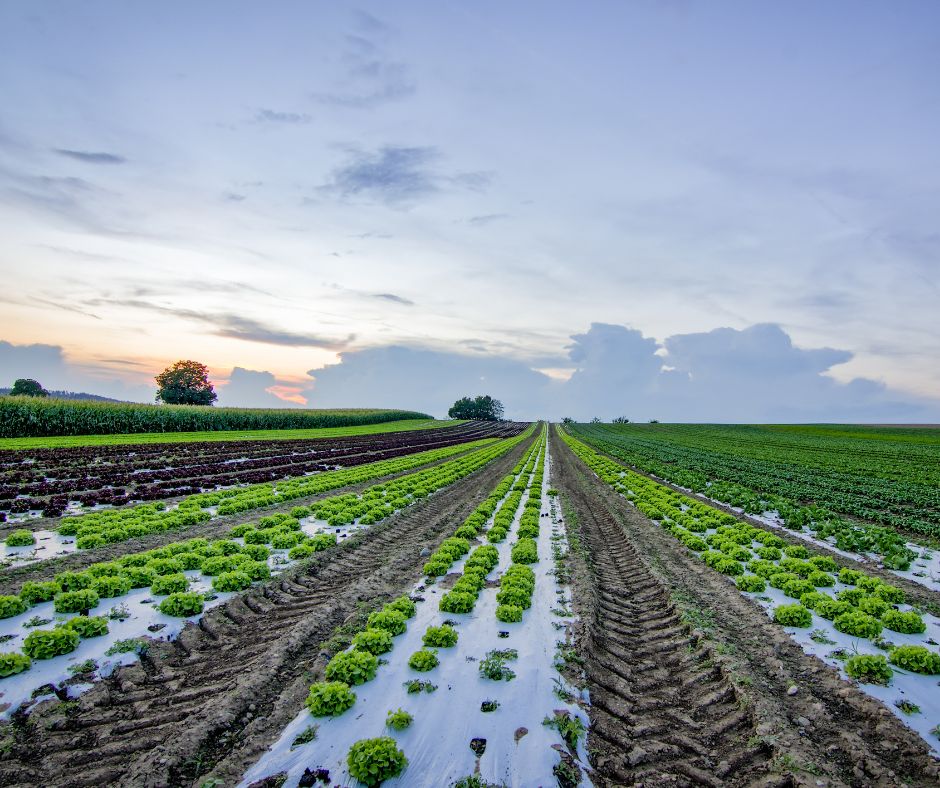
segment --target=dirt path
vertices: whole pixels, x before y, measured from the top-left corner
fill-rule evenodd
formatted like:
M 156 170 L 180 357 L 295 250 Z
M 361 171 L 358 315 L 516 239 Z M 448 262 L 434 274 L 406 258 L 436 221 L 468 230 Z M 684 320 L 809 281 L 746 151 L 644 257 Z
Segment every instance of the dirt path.
M 751 601 L 740 594 L 728 580 L 693 558 L 672 536 L 650 522 L 600 480 L 553 434 L 556 463 L 551 483 L 562 491 L 569 528 L 575 523 L 584 549 L 575 562 L 575 604 L 583 623 L 578 640 L 592 701 L 588 748 L 593 755 L 595 785 L 937 785 L 940 773 L 924 742 L 881 705 L 842 680 L 832 668 L 805 653 Z
M 155 643 L 138 664 L 118 671 L 72 704 L 44 703 L 0 731 L 7 738 L 0 750 L 0 785 L 139 786 L 191 785 L 226 757 L 226 784 L 235 784 L 244 768 L 267 747 L 301 706 L 303 696 L 324 656 L 320 646 L 338 626 L 371 610 L 420 577 L 422 547 L 433 548 L 460 523 L 519 458 L 529 441 L 474 474 L 328 551 L 278 581 L 273 581 L 207 613 L 197 626 L 188 626 L 174 643 Z

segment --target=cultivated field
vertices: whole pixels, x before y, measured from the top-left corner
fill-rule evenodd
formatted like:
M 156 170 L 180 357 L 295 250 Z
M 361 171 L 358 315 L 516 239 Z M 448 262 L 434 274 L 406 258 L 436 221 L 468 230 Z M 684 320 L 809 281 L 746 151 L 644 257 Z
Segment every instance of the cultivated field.
M 0 450 L 0 507 L 6 515 L 0 587 L 0 784 L 90 786 L 535 785 L 936 785 L 940 779 L 940 618 L 940 572 L 929 540 L 936 535 L 940 433 L 930 429 L 571 425 L 468 422 L 402 431 L 361 427 L 348 435 Z

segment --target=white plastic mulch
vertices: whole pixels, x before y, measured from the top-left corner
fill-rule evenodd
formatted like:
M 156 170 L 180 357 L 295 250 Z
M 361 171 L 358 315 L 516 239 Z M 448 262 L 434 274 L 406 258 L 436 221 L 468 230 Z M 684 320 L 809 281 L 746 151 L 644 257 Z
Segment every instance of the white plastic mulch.
M 497 588 L 483 588 L 472 614 L 441 613 L 437 606 L 444 591 L 433 585 L 415 585 L 412 595 L 423 598 L 405 633 L 399 636 L 374 680 L 353 688 L 358 698 L 354 706 L 337 718 L 314 718 L 305 708 L 285 729 L 278 740 L 243 777 L 242 786 L 283 771 L 287 773 L 286 786 L 297 786 L 306 768 L 328 768 L 331 780 L 344 784 L 349 778 L 345 760 L 352 744 L 361 739 L 388 735 L 394 738 L 410 762 L 400 776 L 383 784 L 390 786 L 446 786 L 476 772 L 487 782 L 517 786 L 556 785 L 553 769 L 561 758 L 555 748 L 565 748 L 559 733 L 541 722 L 562 708 L 588 724 L 587 716 L 576 704 L 563 702 L 554 692 L 558 682 L 576 696 L 578 692 L 564 684 L 554 663 L 557 641 L 563 641 L 565 625 L 573 620 L 552 611 L 567 606 L 567 590 L 560 604 L 553 570 L 552 529 L 564 529 L 559 518 L 541 517 L 538 543 L 539 563 L 532 565 L 536 578 L 532 607 L 526 611 L 522 622 L 506 625 L 495 618 Z M 408 657 L 421 648 L 425 630 L 450 619 L 460 635 L 456 647 L 438 649 L 440 665 L 427 673 L 408 668 Z M 493 681 L 479 676 L 478 661 L 493 649 L 517 649 L 519 658 L 505 662 L 517 675 L 511 681 Z M 510 553 L 522 508 L 521 503 L 508 538 L 496 546 L 501 560 L 489 577 L 496 578 L 510 565 Z M 399 732 L 386 728 L 386 713 L 402 708 L 415 718 L 409 729 Z M 414 679 L 431 682 L 439 687 L 432 693 L 408 694 L 403 684 Z M 318 726 L 316 740 L 291 748 L 296 737 L 312 725 Z M 479 760 L 469 743 L 478 737 L 486 740 L 485 750 Z M 498 709 L 488 712 L 481 711 L 483 701 L 498 701 Z M 547 457 L 542 491 L 546 490 L 551 459 Z M 553 504 L 545 495 L 541 513 L 549 514 Z M 581 739 L 578 754 L 582 766 L 588 762 Z M 462 572 L 463 559 L 452 567 L 451 572 Z M 590 785 L 586 776 L 581 784 Z

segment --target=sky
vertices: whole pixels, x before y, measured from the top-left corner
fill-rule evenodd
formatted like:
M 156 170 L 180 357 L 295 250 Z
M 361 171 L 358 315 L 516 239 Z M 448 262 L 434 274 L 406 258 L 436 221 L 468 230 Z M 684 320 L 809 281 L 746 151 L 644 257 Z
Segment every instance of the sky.
M 681 421 L 940 421 L 940 5 L 934 2 L 592 2 L 179 2 L 5 0 L 0 11 L 0 386 L 30 376 L 50 387 L 151 402 L 154 374 L 181 357 L 208 364 L 223 405 L 295 407 L 378 406 L 413 408 L 441 416 L 459 396 L 488 392 L 502 400 L 510 418 L 611 417 Z

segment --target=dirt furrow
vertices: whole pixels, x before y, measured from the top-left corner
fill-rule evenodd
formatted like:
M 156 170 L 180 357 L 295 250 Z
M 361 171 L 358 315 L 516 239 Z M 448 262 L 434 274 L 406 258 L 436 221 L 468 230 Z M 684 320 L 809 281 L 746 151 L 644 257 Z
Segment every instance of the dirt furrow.
M 173 643 L 154 642 L 139 662 L 100 682 L 75 704 L 44 702 L 0 731 L 7 736 L 0 757 L 0 785 L 123 785 L 143 786 L 190 785 L 238 747 L 238 764 L 250 764 L 299 709 L 311 676 L 326 659 L 320 646 L 338 626 L 380 605 L 420 576 L 421 548 L 433 548 L 461 522 L 522 454 L 522 445 L 479 471 L 313 559 L 284 578 L 266 584 L 207 613 L 197 626 L 188 626 Z M 72 768 L 86 751 L 94 756 L 78 770 Z
M 574 528 L 584 546 L 575 562 L 575 606 L 583 620 L 579 643 L 593 703 L 588 741 L 595 763 L 595 785 L 690 785 L 705 784 L 738 785 L 937 785 L 939 771 L 924 742 L 884 707 L 838 676 L 835 670 L 807 654 L 753 602 L 739 593 L 732 583 L 691 556 L 670 534 L 651 522 L 601 481 L 553 434 L 556 463 L 552 482 L 564 494 L 569 529 Z

